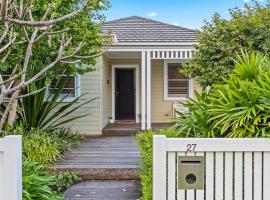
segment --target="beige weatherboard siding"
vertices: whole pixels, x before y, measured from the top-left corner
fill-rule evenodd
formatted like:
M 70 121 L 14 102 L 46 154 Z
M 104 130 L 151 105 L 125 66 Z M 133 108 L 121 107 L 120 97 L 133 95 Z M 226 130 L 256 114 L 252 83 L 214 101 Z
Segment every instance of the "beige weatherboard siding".
M 68 124 L 68 127 L 79 131 L 83 134 L 90 135 L 94 135 L 101 134 L 102 130 L 109 122 L 109 120 L 112 115 L 112 92 L 111 88 L 112 80 L 111 81 L 112 66 L 133 65 L 139 65 L 139 103 L 138 101 L 139 109 L 139 116 L 141 112 L 141 63 L 140 59 L 111 59 L 104 55 L 97 60 L 96 71 L 88 73 L 88 74 L 81 76 L 80 86 L 81 94 L 86 94 L 85 99 L 96 98 L 96 100 L 84 106 L 70 116 L 76 116 L 80 114 L 86 113 L 90 115 L 72 122 Z M 152 123 L 166 123 L 170 122 L 173 116 L 173 103 L 179 101 L 165 100 L 164 97 L 164 60 L 160 59 L 151 61 L 151 94 L 152 112 L 151 110 L 152 118 Z M 198 84 L 193 80 L 193 90 L 199 90 L 200 88 Z
M 164 97 L 164 64 L 165 60 L 152 60 L 152 73 L 151 77 L 152 81 L 151 80 L 152 86 L 152 96 L 151 100 L 152 104 L 152 122 L 155 123 L 165 123 L 170 122 L 173 116 L 173 106 L 174 102 L 183 102 L 186 100 L 177 101 L 179 100 L 165 100 Z M 191 90 L 196 91 L 200 90 L 200 88 L 198 84 L 195 80 L 192 80 L 192 86 Z M 180 60 L 177 62 L 181 63 L 185 63 L 187 61 L 185 60 Z
M 93 72 L 88 73 L 80 77 L 80 93 L 86 95 L 82 98 L 86 100 L 96 98 L 98 98 L 93 101 L 83 106 L 69 116 L 72 117 L 84 114 L 89 114 L 89 115 L 69 123 L 70 124 L 66 125 L 68 127 L 81 132 L 83 134 L 89 135 L 87 134 L 94 135 L 101 134 L 101 105 L 100 107 L 101 102 L 100 93 L 101 89 L 100 78 L 100 59 L 97 59 L 96 70 Z
M 152 60 L 152 96 L 151 100 L 152 104 L 152 122 L 155 123 L 164 123 L 169 122 L 172 117 L 172 101 L 165 101 L 164 98 L 164 88 L 163 90 L 164 82 L 164 76 L 163 71 L 164 61 L 162 60 Z
M 145 121 L 141 125 L 142 129 L 151 128 L 151 123 L 166 123 L 170 122 L 173 116 L 173 105 L 178 102 L 180 98 L 174 97 L 168 98 L 165 94 L 166 81 L 164 75 L 166 62 L 172 62 L 183 63 L 192 58 L 194 51 L 193 45 L 197 43 L 196 39 L 197 31 L 182 27 L 176 26 L 153 20 L 135 16 L 132 16 L 112 21 L 105 23 L 102 29 L 103 34 L 113 33 L 113 42 L 111 46 L 105 50 L 104 54 L 97 58 L 96 71 L 85 74 L 80 77 L 79 94 L 86 94 L 84 98 L 87 100 L 97 98 L 96 100 L 82 107 L 70 116 L 77 116 L 83 114 L 90 114 L 87 116 L 70 123 L 66 126 L 79 131 L 83 134 L 92 135 L 98 135 L 102 134 L 102 129 L 113 121 L 113 104 L 114 99 L 113 90 L 115 86 L 113 86 L 113 69 L 127 67 L 137 68 L 136 77 L 136 116 L 137 122 Z M 190 91 L 201 89 L 194 79 L 190 82 L 191 87 Z M 145 98 L 142 100 L 142 93 L 145 89 Z M 185 97 L 180 100 L 185 102 Z M 147 114 L 152 117 L 147 118 Z

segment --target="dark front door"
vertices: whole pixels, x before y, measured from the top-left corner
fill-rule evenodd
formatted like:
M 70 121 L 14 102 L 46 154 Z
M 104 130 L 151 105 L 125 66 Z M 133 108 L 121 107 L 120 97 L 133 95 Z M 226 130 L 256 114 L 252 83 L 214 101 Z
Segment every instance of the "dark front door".
M 116 77 L 115 98 L 115 104 L 116 120 L 131 120 L 135 119 L 135 80 L 134 69 L 116 69 Z

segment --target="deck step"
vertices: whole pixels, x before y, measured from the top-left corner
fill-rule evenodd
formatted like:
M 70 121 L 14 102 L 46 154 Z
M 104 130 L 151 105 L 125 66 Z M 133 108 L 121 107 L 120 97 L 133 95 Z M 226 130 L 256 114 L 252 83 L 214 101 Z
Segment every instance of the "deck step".
M 118 166 L 114 166 L 120 168 L 93 168 L 93 166 L 85 166 L 85 168 L 79 167 L 81 168 L 76 168 L 64 166 L 59 166 L 56 168 L 52 168 L 53 171 L 59 172 L 66 171 L 70 171 L 78 173 L 82 178 L 84 180 L 140 180 L 139 174 L 137 168 L 122 168 Z
M 141 132 L 141 130 L 137 130 L 133 129 L 132 131 L 132 129 L 128 130 L 114 129 L 110 129 L 104 128 L 102 131 L 102 135 L 107 136 L 134 136 L 139 133 Z
M 140 198 L 141 194 L 141 186 L 139 181 L 87 181 L 89 182 L 84 182 L 76 184 L 72 186 L 68 189 L 64 195 L 64 200 L 119 200 L 135 200 Z
M 133 136 L 141 132 L 142 132 L 141 126 L 142 125 L 138 123 L 128 124 L 117 123 L 113 124 L 108 124 L 102 131 L 102 135 L 107 136 Z M 164 123 L 153 123 L 152 126 L 152 130 L 167 129 L 171 127 L 170 124 Z
M 64 171 L 72 171 L 76 172 L 80 174 L 84 180 L 139 180 L 139 164 L 140 152 L 136 145 L 137 139 L 133 137 L 127 136 L 118 136 L 108 137 L 102 136 L 104 137 L 99 137 L 87 138 L 83 141 L 76 147 L 70 151 L 66 153 L 63 157 L 57 161 L 56 165 L 51 168 L 51 170 L 59 172 Z

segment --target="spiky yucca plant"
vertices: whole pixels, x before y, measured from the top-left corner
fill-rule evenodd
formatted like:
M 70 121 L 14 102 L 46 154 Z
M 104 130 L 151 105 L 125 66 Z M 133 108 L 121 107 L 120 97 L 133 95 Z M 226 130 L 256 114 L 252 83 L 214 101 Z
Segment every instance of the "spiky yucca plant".
M 67 83 L 68 76 L 64 77 L 60 77 L 47 96 L 46 89 L 36 94 L 21 99 L 19 106 L 18 115 L 18 119 L 23 126 L 27 129 L 36 128 L 40 129 L 53 130 L 68 123 L 86 116 L 90 114 L 80 114 L 76 116 L 70 117 L 70 115 L 83 106 L 95 100 L 96 98 L 93 99 L 83 100 L 84 95 L 82 95 L 69 102 L 65 102 L 68 95 L 61 97 L 62 92 L 66 83 Z M 41 88 L 47 87 L 44 80 L 40 80 L 34 87 Z M 29 86 L 26 90 L 32 90 Z

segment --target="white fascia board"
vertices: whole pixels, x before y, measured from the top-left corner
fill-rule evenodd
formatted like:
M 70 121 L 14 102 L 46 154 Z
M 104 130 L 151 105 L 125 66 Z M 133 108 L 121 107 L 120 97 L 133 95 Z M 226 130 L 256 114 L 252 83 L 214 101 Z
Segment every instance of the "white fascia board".
M 109 48 L 105 50 L 108 52 L 117 52 L 121 51 L 126 52 L 124 51 L 135 52 L 139 52 L 147 50 L 150 51 L 180 51 L 178 50 L 185 51 L 193 51 L 195 50 L 193 46 L 112 46 Z
M 113 46 L 191 46 L 199 43 L 197 42 L 116 42 L 118 43 L 113 43 L 112 47 Z

